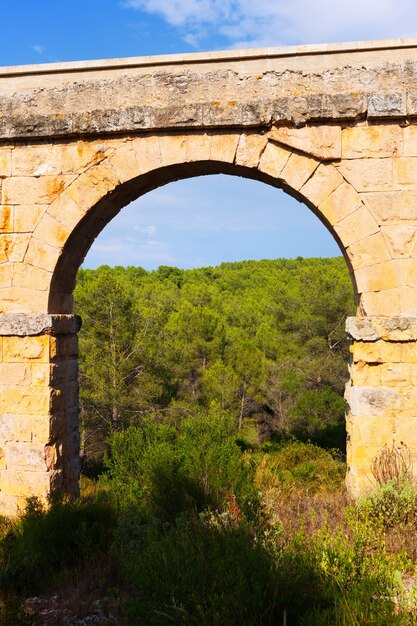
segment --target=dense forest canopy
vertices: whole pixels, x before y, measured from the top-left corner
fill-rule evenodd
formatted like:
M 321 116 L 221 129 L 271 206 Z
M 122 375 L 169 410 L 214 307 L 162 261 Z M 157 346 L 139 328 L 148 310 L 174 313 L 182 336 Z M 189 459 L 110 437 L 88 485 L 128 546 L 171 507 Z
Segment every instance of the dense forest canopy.
M 298 258 L 293 260 L 247 261 L 189 270 L 163 266 L 150 272 L 138 267 L 101 267 L 95 270 L 80 270 L 75 295 L 76 311 L 83 319 L 80 343 L 81 412 L 84 454 L 93 460 L 103 454 L 107 435 L 141 421 L 150 414 L 167 421 L 176 421 L 186 414 L 226 412 L 232 414 L 243 439 L 252 444 L 283 434 L 294 434 L 326 445 L 344 447 L 344 386 L 347 379 L 347 346 L 344 324 L 346 316 L 354 313 L 353 289 L 346 265 L 342 258 Z

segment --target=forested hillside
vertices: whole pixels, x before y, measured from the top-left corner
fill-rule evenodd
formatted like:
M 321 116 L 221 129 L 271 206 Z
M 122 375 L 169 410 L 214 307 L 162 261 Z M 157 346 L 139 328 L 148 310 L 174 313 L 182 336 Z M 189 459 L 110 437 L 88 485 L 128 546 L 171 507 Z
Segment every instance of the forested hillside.
M 347 345 L 344 327 L 345 316 L 355 313 L 352 286 L 343 258 L 298 260 L 248 261 L 190 270 L 162 266 L 156 271 L 148 272 L 140 268 L 103 266 L 96 270 L 80 270 L 75 294 L 76 312 L 82 316 L 83 326 L 80 336 L 80 374 L 84 452 L 88 460 L 101 456 L 107 434 L 140 422 L 149 413 L 174 422 L 185 414 L 226 412 L 232 415 L 243 439 L 251 443 L 287 432 L 325 445 L 344 447 L 344 385 L 347 378 Z

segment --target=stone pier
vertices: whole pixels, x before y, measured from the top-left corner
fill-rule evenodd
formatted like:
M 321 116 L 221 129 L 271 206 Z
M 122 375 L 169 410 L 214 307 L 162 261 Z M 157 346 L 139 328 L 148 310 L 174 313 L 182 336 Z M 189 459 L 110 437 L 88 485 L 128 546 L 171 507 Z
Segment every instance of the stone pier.
M 23 506 L 28 495 L 36 496 L 45 501 L 54 489 L 77 495 L 80 466 L 79 459 L 77 358 L 77 332 L 80 326 L 80 318 L 69 315 L 45 315 L 8 314 L 0 316 L 0 389 L 1 393 L 0 416 L 0 509 L 3 514 L 13 514 Z

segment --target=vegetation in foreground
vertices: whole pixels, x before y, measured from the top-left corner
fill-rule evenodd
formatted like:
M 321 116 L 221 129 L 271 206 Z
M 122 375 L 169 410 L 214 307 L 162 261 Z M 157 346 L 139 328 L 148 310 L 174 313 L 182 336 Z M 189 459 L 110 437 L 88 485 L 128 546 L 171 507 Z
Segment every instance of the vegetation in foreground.
M 63 610 L 70 596 L 74 615 L 89 611 L 88 598 L 117 608 L 101 623 L 157 625 L 173 624 L 218 626 L 267 625 L 415 625 L 417 618 L 417 591 L 408 585 L 416 566 L 417 497 L 408 475 L 393 476 L 372 495 L 356 504 L 348 503 L 343 486 L 344 464 L 333 454 L 309 443 L 291 440 L 242 452 L 233 422 L 223 414 L 184 417 L 177 425 L 151 420 L 112 436 L 105 471 L 96 482 L 84 478 L 84 496 L 78 501 L 56 501 L 45 511 L 37 501 L 30 501 L 24 516 L 13 522 L 4 520 L 1 527 L 0 570 L 3 624 L 46 624 L 26 612 L 24 598 L 44 594 L 60 596 Z M 85 597 L 74 603 L 74 591 L 77 587 L 85 590 Z M 93 590 L 84 582 L 96 578 Z
M 344 403 L 342 398 L 348 353 L 344 338 L 344 318 L 354 309 L 351 283 L 342 259 L 298 259 L 230 264 L 188 271 L 162 267 L 150 273 L 138 268 L 104 268 L 81 272 L 75 294 L 77 309 L 85 321 L 80 340 L 81 358 L 82 448 L 87 474 L 82 480 L 83 495 L 78 501 L 54 499 L 48 508 L 31 499 L 20 519 L 0 521 L 0 623 L 7 625 L 115 624 L 119 625 L 272 626 L 410 626 L 417 623 L 417 590 L 414 586 L 417 561 L 417 495 L 405 449 L 387 448 L 373 466 L 374 492 L 356 504 L 348 501 L 343 480 Z

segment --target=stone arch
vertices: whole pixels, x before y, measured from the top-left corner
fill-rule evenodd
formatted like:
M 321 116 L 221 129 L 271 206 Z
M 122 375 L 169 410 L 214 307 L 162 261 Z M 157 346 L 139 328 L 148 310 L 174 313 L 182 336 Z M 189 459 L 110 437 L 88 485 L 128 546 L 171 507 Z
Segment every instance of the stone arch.
M 31 229 L 6 236 L 2 302 L 4 315 L 0 328 L 4 352 L 10 362 L 4 370 L 11 380 L 3 394 L 3 405 L 11 416 L 6 452 L 3 483 L 7 487 L 0 492 L 0 510 L 13 513 L 27 493 L 44 496 L 54 489 L 77 492 L 79 470 L 78 449 L 77 320 L 72 317 L 72 294 L 76 272 L 95 237 L 123 206 L 140 195 L 174 180 L 204 174 L 226 173 L 255 179 L 282 189 L 307 205 L 325 225 L 338 243 L 348 265 L 356 291 L 358 310 L 369 321 L 349 324 L 349 333 L 353 337 L 351 379 L 346 392 L 350 410 L 347 419 L 348 437 L 348 486 L 355 496 L 368 487 L 371 458 L 395 434 L 404 439 L 416 402 L 414 393 L 407 385 L 414 375 L 412 349 L 406 357 L 403 342 L 417 339 L 417 328 L 390 321 L 390 317 L 400 311 L 399 278 L 408 259 L 393 259 L 386 237 L 365 195 L 357 190 L 350 166 L 342 162 L 338 150 L 329 153 L 326 141 L 321 143 L 318 126 L 290 135 L 283 128 L 269 131 L 245 130 L 219 130 L 148 134 L 129 137 L 108 137 L 100 141 L 71 141 L 61 144 L 35 144 L 16 151 L 12 166 L 17 175 L 4 182 L 3 200 L 13 208 L 15 227 L 19 225 L 19 212 L 33 196 L 35 207 L 29 212 Z M 52 154 L 60 166 L 60 174 L 45 171 L 45 154 Z M 16 364 L 20 372 L 27 372 L 29 382 L 13 382 Z M 410 361 L 409 374 L 396 366 L 406 358 Z M 402 392 L 390 389 L 404 379 Z M 18 420 L 25 424 L 19 431 Z
M 357 286 L 364 284 L 363 274 L 369 260 L 371 265 L 387 259 L 386 244 L 379 230 L 379 226 L 356 191 L 332 163 L 324 162 L 315 156 L 286 146 L 259 132 L 201 133 L 190 132 L 176 135 L 169 134 L 149 135 L 104 146 L 95 159 L 59 194 L 38 223 L 27 251 L 27 258 L 32 259 L 39 253 L 39 243 L 54 246 L 48 259 L 54 263 L 48 305 L 48 313 L 71 313 L 71 296 L 76 272 L 94 239 L 109 221 L 129 202 L 153 189 L 178 179 L 208 174 L 224 173 L 255 179 L 280 188 L 308 206 L 324 224 L 337 242 L 346 260 L 352 279 L 359 306 L 363 306 Z M 67 233 L 62 246 L 63 228 Z M 369 243 L 371 253 L 365 254 Z M 357 250 L 359 241 L 363 250 Z

